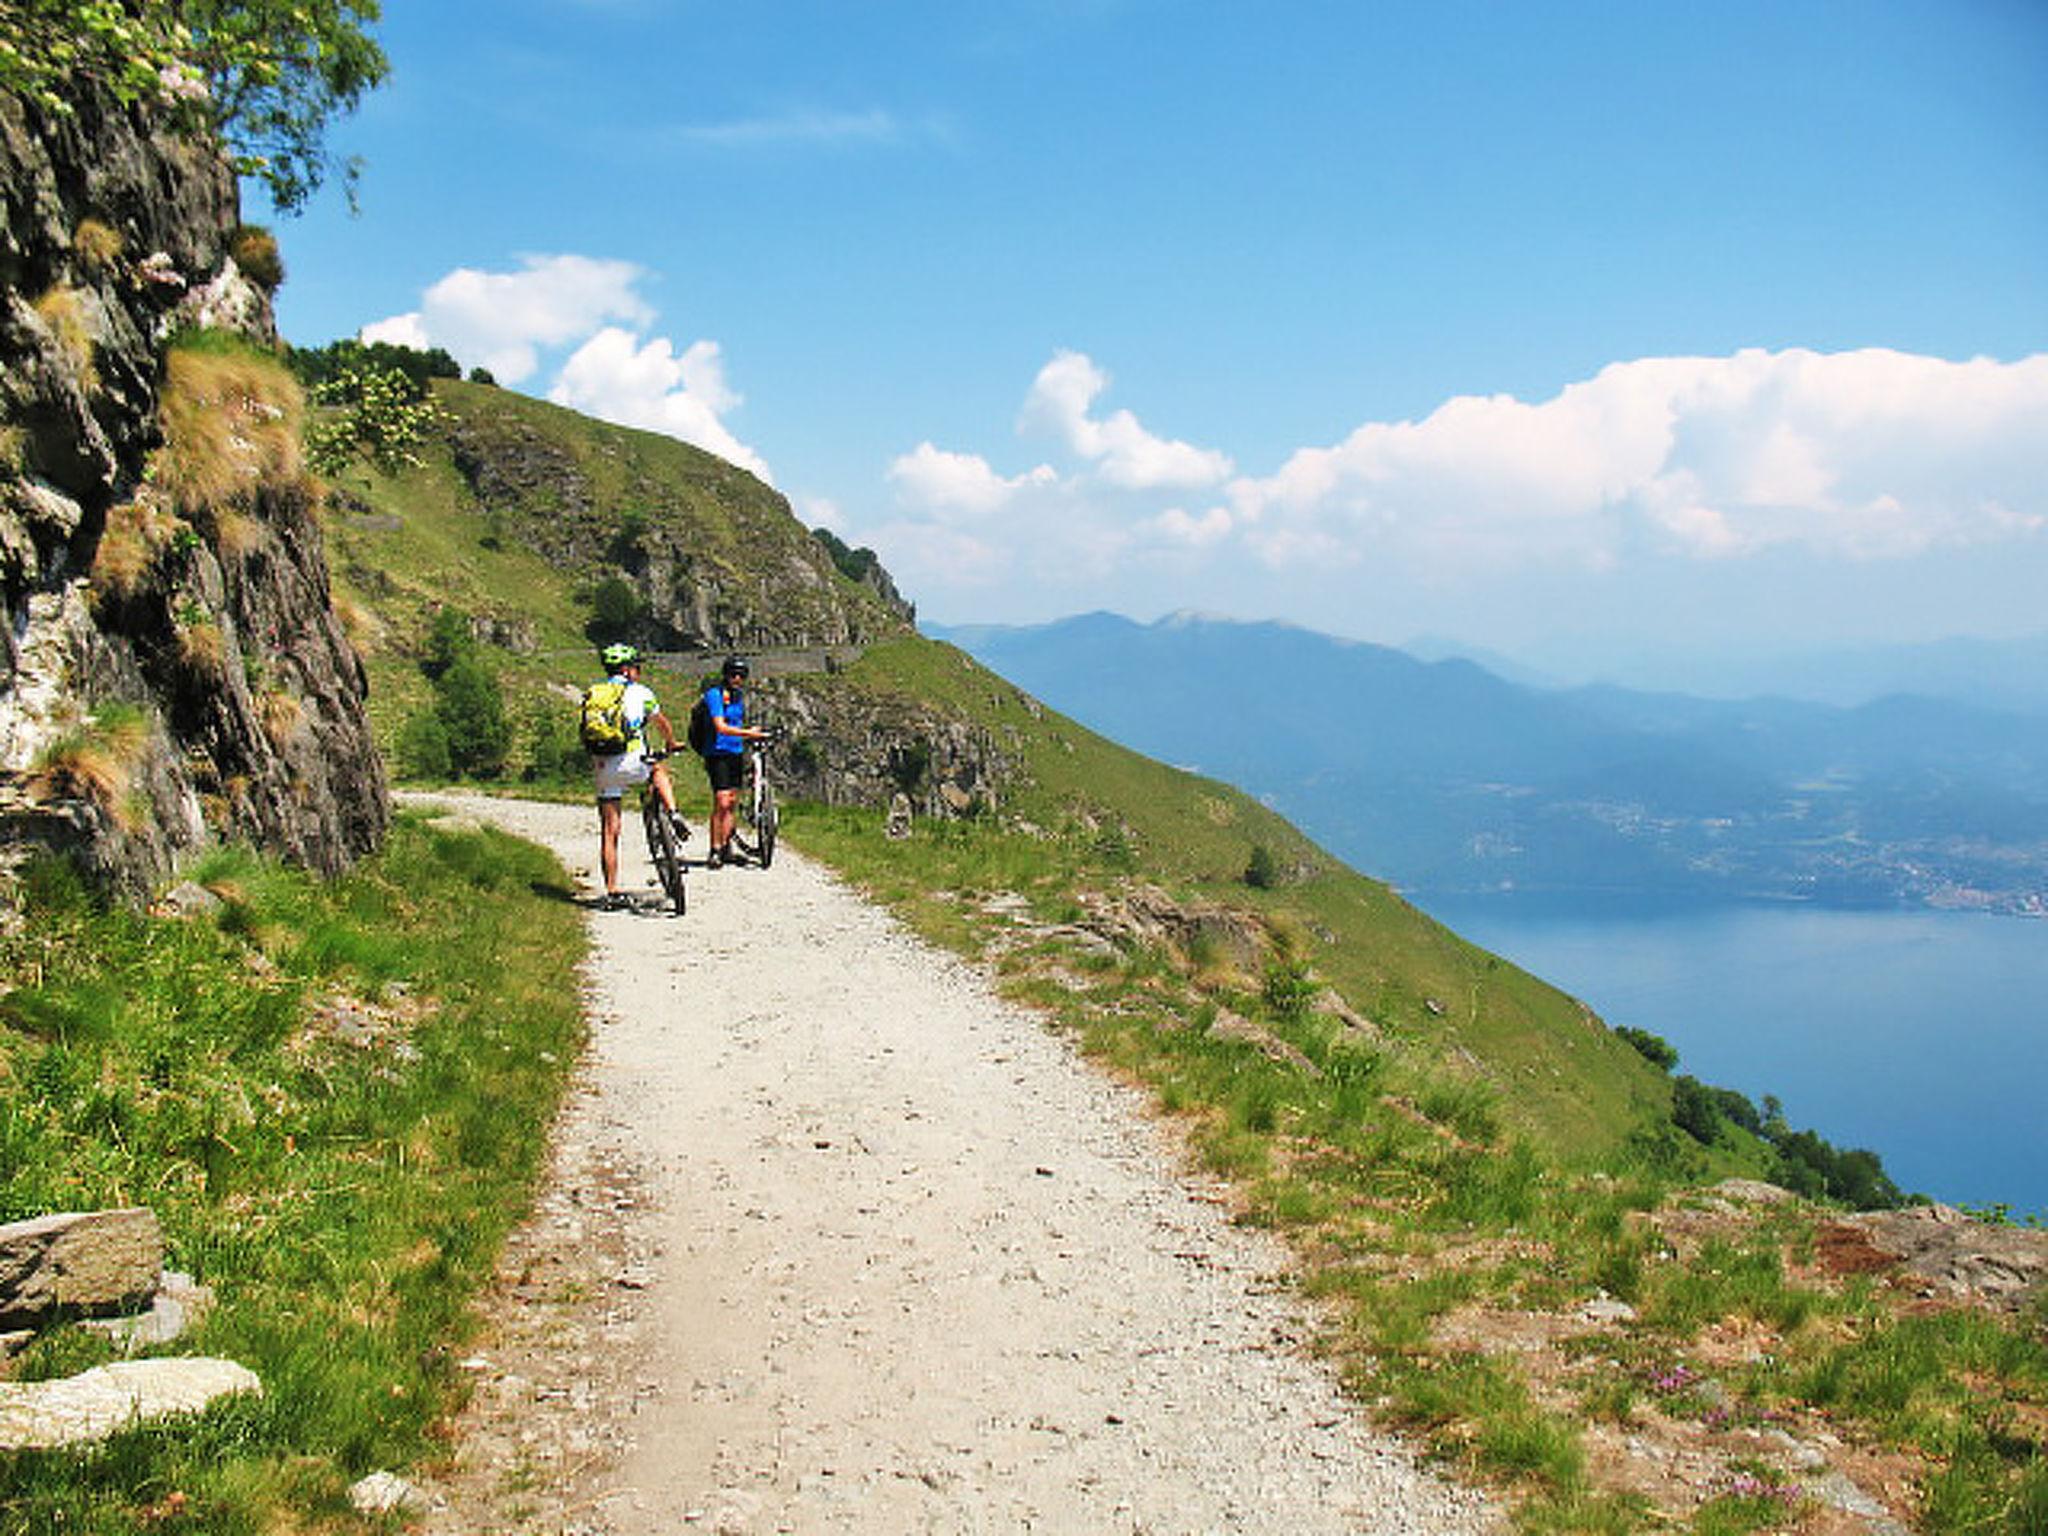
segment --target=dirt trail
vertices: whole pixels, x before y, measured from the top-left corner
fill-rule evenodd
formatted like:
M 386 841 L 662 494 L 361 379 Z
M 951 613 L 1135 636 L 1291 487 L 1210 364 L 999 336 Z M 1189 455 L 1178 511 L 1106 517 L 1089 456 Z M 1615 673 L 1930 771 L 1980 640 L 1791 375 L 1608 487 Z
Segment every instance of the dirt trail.
M 508 1257 L 493 1337 L 467 1362 L 480 1387 L 427 1527 L 642 1535 L 659 1531 L 1465 1533 L 1499 1528 L 1484 1502 L 1417 1470 L 1405 1450 L 1369 1431 L 1301 1343 L 1309 1325 L 1276 1279 L 1286 1259 L 1269 1239 L 1231 1227 L 1216 1195 L 1176 1172 L 1173 1147 L 1130 1092 L 1108 1081 L 965 965 L 926 946 L 811 863 L 786 853 L 772 870 L 692 871 L 689 915 L 593 912 L 592 1051 L 559 1133 L 553 1185 Z M 596 817 L 589 809 L 463 799 L 460 809 L 554 848 L 589 891 Z M 628 887 L 646 878 L 628 848 Z

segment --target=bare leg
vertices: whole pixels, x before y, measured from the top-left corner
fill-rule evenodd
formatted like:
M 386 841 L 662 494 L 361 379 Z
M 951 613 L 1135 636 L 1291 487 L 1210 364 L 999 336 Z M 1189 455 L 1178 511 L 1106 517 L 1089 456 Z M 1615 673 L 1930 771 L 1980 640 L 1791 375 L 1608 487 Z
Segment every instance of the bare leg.
M 598 801 L 600 820 L 600 862 L 607 895 L 616 894 L 618 885 L 619 843 L 622 815 L 620 798 L 605 798 Z

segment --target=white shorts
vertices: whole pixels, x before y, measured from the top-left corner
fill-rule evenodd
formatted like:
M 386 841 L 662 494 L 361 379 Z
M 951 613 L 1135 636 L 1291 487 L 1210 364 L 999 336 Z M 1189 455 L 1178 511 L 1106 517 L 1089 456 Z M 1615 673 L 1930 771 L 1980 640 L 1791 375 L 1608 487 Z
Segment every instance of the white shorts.
M 597 799 L 602 800 L 619 800 L 627 787 L 646 784 L 651 778 L 653 765 L 639 750 L 616 756 L 592 759 Z

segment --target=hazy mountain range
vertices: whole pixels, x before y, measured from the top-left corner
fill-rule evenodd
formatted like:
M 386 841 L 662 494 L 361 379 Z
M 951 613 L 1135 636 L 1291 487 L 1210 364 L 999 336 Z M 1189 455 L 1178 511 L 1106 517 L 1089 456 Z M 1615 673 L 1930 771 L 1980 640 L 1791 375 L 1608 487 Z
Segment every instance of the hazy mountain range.
M 2048 715 L 1996 710 L 1958 699 L 1899 693 L 1851 707 L 1767 697 L 1730 701 L 1608 687 L 1549 689 L 1506 679 L 1467 659 L 1426 661 L 1403 651 L 1280 625 L 1178 615 L 1145 625 L 1103 612 L 1035 626 L 932 629 L 1076 719 L 1139 750 L 1225 779 L 1261 796 L 1355 866 L 1421 892 L 1514 890 L 1677 898 L 1792 899 L 1847 905 L 1934 905 L 2048 913 Z

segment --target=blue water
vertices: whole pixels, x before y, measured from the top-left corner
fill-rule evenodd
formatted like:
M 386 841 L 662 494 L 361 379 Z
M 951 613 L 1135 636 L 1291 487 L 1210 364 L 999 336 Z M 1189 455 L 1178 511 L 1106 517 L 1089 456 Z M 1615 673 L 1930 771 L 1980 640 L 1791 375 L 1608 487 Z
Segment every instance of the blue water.
M 1951 1203 L 2011 1206 L 2015 1212 L 2048 1213 L 2048 921 L 1938 913 L 1725 906 L 1644 915 L 1507 898 L 1419 898 L 1426 910 L 1461 934 L 1584 1000 L 1611 1024 L 1641 1027 L 1662 1036 L 1682 1054 L 1678 1070 L 1760 1100 L 1775 1093 L 1793 1127 L 1812 1129 L 1837 1146 L 1875 1150 L 1899 1187 Z

